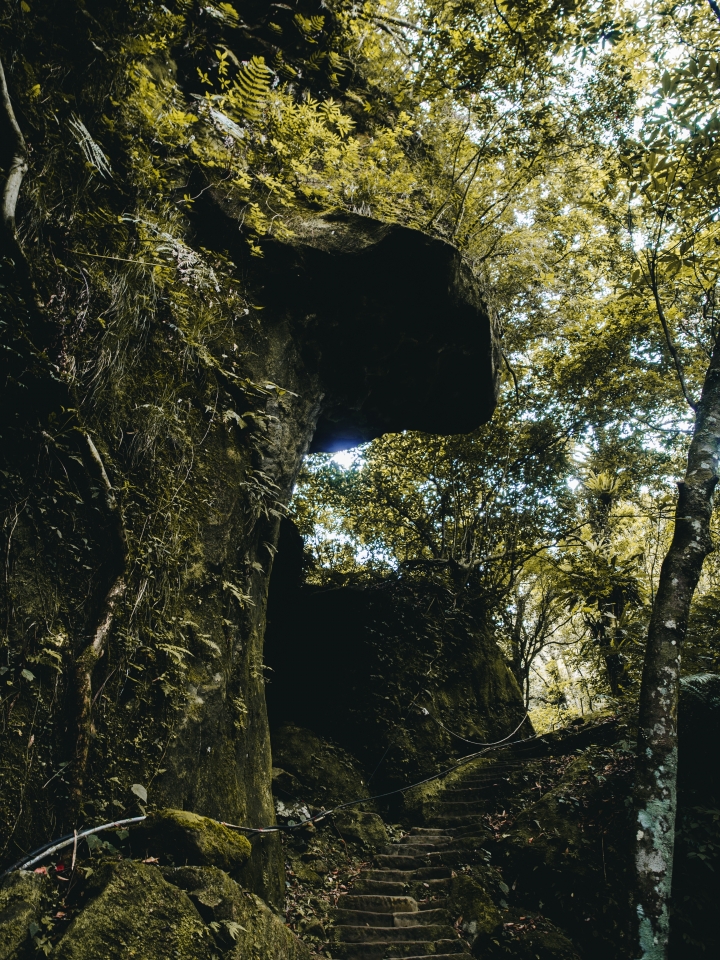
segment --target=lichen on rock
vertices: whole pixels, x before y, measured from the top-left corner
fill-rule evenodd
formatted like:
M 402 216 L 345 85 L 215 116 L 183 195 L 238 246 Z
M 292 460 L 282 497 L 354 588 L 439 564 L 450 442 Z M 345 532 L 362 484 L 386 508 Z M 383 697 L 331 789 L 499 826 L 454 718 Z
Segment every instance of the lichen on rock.
M 388 834 L 383 820 L 376 814 L 353 808 L 340 811 L 332 816 L 336 828 L 343 838 L 352 840 L 369 850 L 376 848 L 388 842 Z

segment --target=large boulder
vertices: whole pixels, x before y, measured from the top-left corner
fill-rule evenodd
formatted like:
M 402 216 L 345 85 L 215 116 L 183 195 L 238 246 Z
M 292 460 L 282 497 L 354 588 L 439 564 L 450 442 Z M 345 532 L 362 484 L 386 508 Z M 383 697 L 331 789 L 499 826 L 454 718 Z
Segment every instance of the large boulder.
M 290 238 L 265 244 L 265 261 L 259 271 L 261 295 L 276 312 L 292 314 L 294 332 L 308 366 L 316 369 L 323 389 L 321 412 L 311 445 L 311 451 L 330 451 L 350 447 L 385 433 L 408 429 L 444 434 L 469 432 L 488 419 L 496 404 L 500 358 L 497 332 L 477 279 L 452 245 L 405 227 L 346 212 L 333 212 L 294 220 Z
M 4 510 L 27 504 L 13 529 L 7 586 L 16 615 L 8 625 L 10 658 L 18 696 L 7 733 L 0 732 L 0 753 L 7 788 L 0 797 L 0 824 L 18 821 L 13 841 L 30 850 L 53 823 L 61 834 L 78 822 L 97 822 L 118 804 L 134 803 L 132 784 L 151 784 L 150 802 L 256 828 L 274 822 L 263 662 L 266 601 L 280 518 L 308 449 L 335 450 L 389 430 L 466 431 L 488 419 L 494 409 L 499 367 L 495 324 L 472 273 L 452 246 L 410 229 L 351 214 L 307 214 L 285 239 L 266 238 L 262 257 L 245 259 L 238 212 L 207 194 L 198 201 L 195 226 L 208 260 L 239 265 L 231 290 L 211 291 L 197 328 L 183 327 L 167 303 L 186 294 L 184 281 L 135 315 L 138 300 L 119 297 L 110 320 L 101 315 L 107 301 L 94 289 L 92 326 L 80 326 L 66 363 L 96 371 L 94 380 L 73 379 L 77 395 L 32 411 L 25 401 L 38 390 L 15 390 L 13 438 L 3 443 L 2 477 L 9 477 Z M 91 639 L 108 628 L 107 649 L 93 670 L 88 763 L 74 761 L 78 715 L 89 719 L 76 701 L 78 684 L 72 669 Z M 274 904 L 283 903 L 282 856 L 277 835 L 267 834 L 245 866 L 244 883 Z M 69 302 L 58 310 L 52 343 L 81 308 Z M 26 747 L 32 729 L 38 758 L 25 782 Z M 110 486 L 121 493 L 123 528 L 119 530 Z M 321 712 L 323 687 L 308 687 L 307 696 Z M 110 590 L 117 599 L 109 622 L 103 619 Z M 82 430 L 66 411 L 84 411 Z M 123 246 L 107 262 L 126 263 Z M 48 692 L 36 718 L 38 689 Z M 141 314 L 144 333 L 140 339 L 133 324 Z M 49 621 L 46 606 L 48 596 L 57 598 Z M 477 676 L 501 677 L 494 668 Z
M 203 866 L 213 866 L 229 872 L 235 872 L 246 863 L 251 853 L 251 845 L 247 838 L 215 821 L 188 811 L 165 809 L 152 812 L 132 833 L 132 845 L 134 850 L 148 855 L 159 856 L 177 865 L 189 864 Z
M 211 960 L 215 953 L 215 939 L 185 892 L 165 881 L 157 867 L 127 860 L 114 863 L 107 862 L 98 867 L 89 882 L 85 894 L 90 902 L 83 908 L 51 954 L 57 960 L 120 960 Z
M 273 790 L 280 801 L 299 801 L 326 808 L 358 798 L 369 796 L 363 773 L 355 759 L 346 751 L 329 741 L 318 736 L 309 730 L 288 721 L 272 732 L 273 761 L 276 765 L 273 778 Z M 283 777 L 282 772 L 291 775 Z
M 38 929 L 41 916 L 51 894 L 51 885 L 46 875 L 22 871 L 15 871 L 0 885 L 0 960 L 14 960 L 21 948 L 30 942 L 33 923 Z
M 220 870 L 210 867 L 185 867 L 165 871 L 166 880 L 185 891 L 214 933 L 219 946 L 228 952 L 223 954 L 226 960 L 245 960 L 252 957 L 258 960 L 310 960 L 311 952 L 258 897 L 242 889 Z

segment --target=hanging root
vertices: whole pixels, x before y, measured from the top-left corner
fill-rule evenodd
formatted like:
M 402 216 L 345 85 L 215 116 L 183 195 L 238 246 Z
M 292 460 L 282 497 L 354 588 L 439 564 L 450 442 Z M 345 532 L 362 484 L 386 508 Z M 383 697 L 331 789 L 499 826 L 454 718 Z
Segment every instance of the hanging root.
M 92 679 L 95 666 L 104 654 L 117 609 L 126 592 L 125 569 L 127 554 L 127 540 L 121 510 L 99 452 L 89 435 L 83 434 L 86 443 L 85 460 L 89 471 L 100 483 L 104 491 L 106 511 L 111 522 L 114 542 L 113 570 L 109 587 L 100 608 L 92 638 L 75 662 L 75 679 L 77 702 L 77 739 L 72 792 L 75 805 L 79 810 L 82 803 L 84 780 L 90 752 L 90 744 L 95 732 L 92 716 Z

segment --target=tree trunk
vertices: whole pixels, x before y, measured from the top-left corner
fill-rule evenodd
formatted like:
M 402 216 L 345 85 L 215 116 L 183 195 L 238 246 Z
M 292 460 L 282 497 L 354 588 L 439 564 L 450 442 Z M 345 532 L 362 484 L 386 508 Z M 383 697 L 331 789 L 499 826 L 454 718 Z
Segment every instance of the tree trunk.
M 663 563 L 649 627 L 640 699 L 637 770 L 635 790 L 637 898 L 639 953 L 640 960 L 664 960 L 668 954 L 669 919 L 668 904 L 671 890 L 676 808 L 677 716 L 681 646 L 685 637 L 691 601 L 700 576 L 704 559 L 712 549 L 710 525 L 720 446 L 720 343 L 716 342 L 697 409 L 695 426 L 688 454 L 686 475 L 679 488 L 673 539 Z

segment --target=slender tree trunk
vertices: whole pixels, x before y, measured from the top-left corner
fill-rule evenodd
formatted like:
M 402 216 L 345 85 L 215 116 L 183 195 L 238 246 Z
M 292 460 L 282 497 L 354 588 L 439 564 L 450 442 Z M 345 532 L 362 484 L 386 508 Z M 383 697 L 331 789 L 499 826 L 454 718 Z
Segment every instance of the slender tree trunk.
M 530 668 L 524 663 L 523 648 L 523 621 L 527 602 L 527 598 L 521 595 L 518 590 L 516 597 L 516 615 L 511 636 L 511 668 L 520 687 L 524 692 L 526 685 L 526 678 Z
M 663 563 L 650 621 L 640 699 L 637 770 L 635 790 L 638 950 L 639 960 L 665 960 L 668 955 L 669 918 L 668 905 L 671 890 L 676 809 L 677 740 L 677 717 L 681 647 L 685 637 L 691 602 L 705 558 L 712 549 L 710 524 L 720 448 L 720 344 L 715 344 L 697 410 L 695 426 L 688 454 L 686 476 L 680 484 L 672 542 Z

